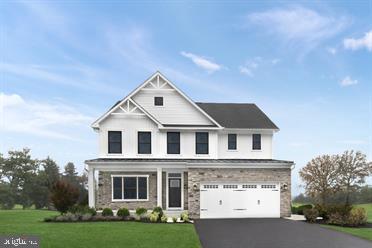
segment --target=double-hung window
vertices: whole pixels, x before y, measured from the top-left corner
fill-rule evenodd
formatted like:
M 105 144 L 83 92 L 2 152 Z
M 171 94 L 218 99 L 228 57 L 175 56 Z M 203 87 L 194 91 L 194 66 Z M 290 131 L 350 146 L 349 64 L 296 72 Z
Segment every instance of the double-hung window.
M 108 153 L 113 154 L 123 153 L 122 152 L 122 132 L 120 131 L 108 131 Z
M 148 176 L 112 176 L 112 196 L 113 200 L 148 200 Z
M 138 132 L 138 154 L 151 154 L 151 132 Z
M 237 134 L 228 134 L 228 150 L 236 150 L 237 148 Z
M 167 132 L 167 154 L 180 154 L 180 132 Z
M 196 154 L 208 154 L 209 152 L 209 133 L 207 132 L 196 132 Z
M 252 149 L 255 150 L 261 150 L 261 134 L 252 134 Z

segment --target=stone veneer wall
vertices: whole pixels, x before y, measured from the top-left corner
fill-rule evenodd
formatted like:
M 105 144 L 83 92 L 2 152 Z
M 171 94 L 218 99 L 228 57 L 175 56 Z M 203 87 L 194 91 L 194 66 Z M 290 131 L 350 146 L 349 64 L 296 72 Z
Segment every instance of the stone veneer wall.
M 289 188 L 285 191 L 281 190 L 280 197 L 281 198 L 280 207 L 281 217 L 290 216 L 291 212 L 291 169 L 287 168 L 279 169 L 240 169 L 232 168 L 230 169 L 226 168 L 221 169 L 199 168 L 191 168 L 188 172 L 188 204 L 190 217 L 195 218 L 200 218 L 200 183 L 217 182 L 236 182 L 240 183 L 251 182 L 273 182 L 286 183 Z M 195 183 L 197 186 L 197 190 L 192 189 Z
M 139 207 L 143 207 L 149 209 L 153 209 L 157 204 L 157 176 L 156 172 L 109 172 L 99 171 L 98 182 L 98 186 L 96 204 L 96 208 L 104 208 L 108 207 L 116 210 L 122 207 L 130 209 L 135 209 Z M 112 184 L 111 175 L 149 175 L 148 183 L 149 193 L 149 197 L 148 201 L 128 201 L 112 202 Z

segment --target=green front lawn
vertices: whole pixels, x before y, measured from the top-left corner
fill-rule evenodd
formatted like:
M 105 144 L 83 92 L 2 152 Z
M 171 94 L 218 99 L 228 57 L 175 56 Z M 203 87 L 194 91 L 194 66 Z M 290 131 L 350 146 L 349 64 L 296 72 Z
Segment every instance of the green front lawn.
M 187 248 L 200 247 L 200 243 L 193 224 L 156 224 L 133 222 L 101 222 L 79 223 L 48 223 L 42 222 L 43 218 L 58 214 L 57 212 L 42 210 L 2 210 L 0 213 L 0 234 L 16 234 L 21 235 L 28 234 L 39 235 L 41 238 L 41 247 L 124 247 L 139 247 L 143 248 L 150 247 L 159 247 L 163 248 L 172 247 L 183 247 Z

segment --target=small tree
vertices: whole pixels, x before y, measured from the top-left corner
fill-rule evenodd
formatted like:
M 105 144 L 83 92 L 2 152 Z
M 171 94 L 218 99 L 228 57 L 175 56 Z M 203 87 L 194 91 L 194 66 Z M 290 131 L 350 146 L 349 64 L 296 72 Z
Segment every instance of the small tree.
M 304 167 L 299 171 L 300 176 L 305 183 L 306 194 L 313 197 L 320 199 L 320 204 L 325 205 L 329 196 L 334 194 L 338 188 L 338 172 L 336 162 L 337 156 L 323 155 L 317 157 L 313 159 Z
M 337 164 L 339 172 L 340 178 L 340 183 L 341 189 L 346 193 L 345 200 L 345 205 L 350 205 L 350 197 L 351 193 L 356 191 L 361 185 L 365 183 L 365 178 L 369 176 L 371 172 L 371 163 L 367 163 L 366 155 L 359 152 L 355 152 L 352 150 L 350 151 L 346 151 L 341 155 L 337 156 Z
M 62 181 L 57 181 L 52 188 L 51 193 L 51 201 L 54 205 L 57 210 L 62 213 L 66 213 L 68 209 L 74 205 L 77 201 L 79 196 L 79 192 L 78 188 L 70 184 L 69 182 L 60 180 Z

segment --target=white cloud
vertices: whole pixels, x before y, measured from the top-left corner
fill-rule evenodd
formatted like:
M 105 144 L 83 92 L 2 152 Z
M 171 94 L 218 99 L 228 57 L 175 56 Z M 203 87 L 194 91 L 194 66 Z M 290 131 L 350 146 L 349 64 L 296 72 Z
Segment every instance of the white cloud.
M 344 39 L 344 47 L 347 49 L 356 50 L 365 48 L 369 51 L 372 51 L 372 30 L 368 32 L 363 36 L 364 37 L 358 39 L 352 38 L 350 38 Z
M 191 59 L 194 64 L 210 73 L 212 73 L 219 70 L 223 68 L 223 66 L 213 62 L 209 60 L 204 57 L 190 53 L 182 51 L 181 54 L 183 56 L 187 58 Z
M 328 14 L 322 14 L 314 10 L 299 6 L 294 7 L 273 9 L 261 12 L 252 13 L 248 15 L 248 20 L 249 22 L 263 27 L 270 33 L 277 35 L 279 39 L 280 39 L 302 48 L 305 52 L 319 45 L 322 41 L 331 37 L 343 30 L 348 23 L 347 17 L 333 17 Z
M 358 84 L 358 80 L 353 79 L 349 76 L 347 76 L 340 81 L 340 85 L 343 87 L 345 87 Z
M 33 135 L 60 139 L 79 140 L 67 133 L 66 129 L 78 126 L 86 127 L 93 119 L 86 115 L 81 113 L 73 107 L 64 104 L 58 103 L 53 104 L 40 102 L 30 101 L 23 99 L 20 95 L 14 94 L 7 94 L 0 92 L 0 115 L 1 117 L 0 128 L 2 132 L 12 132 L 25 133 Z
M 277 58 L 271 59 L 265 59 L 261 57 L 257 56 L 252 59 L 247 60 L 244 64 L 239 66 L 239 72 L 250 77 L 253 77 L 256 71 L 261 67 L 273 66 L 277 65 L 280 61 L 281 60 Z
M 239 70 L 241 73 L 246 75 L 250 77 L 253 77 L 253 73 L 251 69 L 250 69 L 246 66 L 239 66 Z
M 335 55 L 337 53 L 337 49 L 332 47 L 328 47 L 327 49 L 327 53 L 328 52 L 333 55 Z

